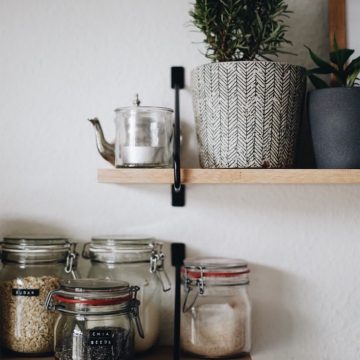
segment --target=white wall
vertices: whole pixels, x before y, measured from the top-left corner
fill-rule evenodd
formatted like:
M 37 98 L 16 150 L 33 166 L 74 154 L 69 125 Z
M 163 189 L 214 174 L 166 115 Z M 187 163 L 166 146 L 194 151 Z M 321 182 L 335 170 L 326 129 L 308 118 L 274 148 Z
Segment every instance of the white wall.
M 113 132 L 113 108 L 130 104 L 134 92 L 139 92 L 144 104 L 173 107 L 173 95 L 169 87 L 169 66 L 185 65 L 188 77 L 191 68 L 206 61 L 192 42 L 200 38 L 187 27 L 189 1 L 169 0 L 57 0 L 0 0 L 0 235 L 17 232 L 36 233 L 62 233 L 80 242 L 87 241 L 93 234 L 110 233 L 147 233 L 165 241 L 184 241 L 188 247 L 188 254 L 235 256 L 247 259 L 253 271 L 251 288 L 254 305 L 254 360 L 319 360 L 358 359 L 360 355 L 360 295 L 359 186 L 188 186 L 186 208 L 170 208 L 169 186 L 128 186 L 96 184 L 96 169 L 107 165 L 96 152 L 93 131 L 86 119 L 93 116 L 99 116 L 109 137 Z M 291 0 L 292 15 L 290 35 L 300 56 L 289 58 L 296 63 L 310 65 L 303 43 L 324 55 L 327 48 L 327 0 Z M 187 126 L 188 146 L 184 163 L 189 166 L 197 164 L 190 91 L 186 89 L 182 96 L 182 117 Z M 171 310 L 172 300 L 169 295 L 165 301 L 166 315 L 163 326 L 163 342 L 170 342 Z
M 354 56 L 359 56 L 360 48 L 360 42 L 359 33 L 360 25 L 359 27 L 360 6 L 360 2 L 357 0 L 346 0 L 346 9 L 347 25 L 348 47 L 351 49 L 355 49 L 356 51 Z

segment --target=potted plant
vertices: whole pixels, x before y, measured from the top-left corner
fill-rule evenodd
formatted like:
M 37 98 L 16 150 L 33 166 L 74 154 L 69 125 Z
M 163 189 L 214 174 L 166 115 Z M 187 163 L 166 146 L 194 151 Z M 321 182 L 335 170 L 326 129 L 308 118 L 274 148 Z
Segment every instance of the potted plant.
M 321 59 L 312 51 L 308 48 L 311 57 L 317 67 L 308 71 L 308 76 L 317 90 L 309 92 L 308 103 L 308 111 L 316 164 L 318 168 L 360 168 L 360 86 L 359 76 L 360 74 L 360 56 L 349 63 L 350 57 L 354 54 L 354 50 L 348 49 L 339 49 L 335 37 L 334 39 L 333 51 L 330 54 L 330 62 Z M 333 81 L 330 85 L 318 76 L 318 74 L 332 74 Z
M 282 46 L 290 43 L 286 38 L 287 27 L 282 19 L 289 14 L 288 7 L 283 0 L 196 0 L 190 13 L 194 25 L 205 35 L 206 55 L 213 62 L 198 67 L 192 71 L 192 90 L 197 134 L 200 150 L 200 163 L 203 168 L 287 168 L 293 166 L 297 134 L 302 111 L 306 84 L 306 72 L 303 67 L 271 61 L 270 57 L 284 52 Z

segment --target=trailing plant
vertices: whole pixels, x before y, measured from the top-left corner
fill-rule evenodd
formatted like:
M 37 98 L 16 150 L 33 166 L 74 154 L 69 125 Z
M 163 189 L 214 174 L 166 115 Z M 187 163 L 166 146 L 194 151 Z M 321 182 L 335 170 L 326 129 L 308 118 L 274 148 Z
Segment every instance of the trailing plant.
M 283 18 L 288 16 L 290 12 L 287 5 L 284 0 L 196 0 L 190 13 L 192 18 L 192 22 L 205 36 L 204 42 L 207 48 L 205 56 L 215 62 L 232 61 L 250 61 L 259 59 L 272 60 L 268 57 L 273 55 L 278 56 L 279 53 L 289 53 L 281 49 L 284 44 L 292 44 L 285 37 L 288 26 L 284 23 Z
M 308 47 L 306 47 L 308 50 L 311 58 L 317 67 L 307 71 L 307 75 L 313 84 L 317 89 L 332 87 L 352 87 L 360 85 L 359 83 L 360 71 L 360 57 L 355 58 L 352 62 L 348 63 L 350 58 L 354 53 L 354 50 L 345 48 L 339 49 L 336 38 L 334 35 L 333 47 L 334 49 L 330 54 L 330 60 L 329 62 L 322 59 L 318 56 Z M 332 74 L 334 80 L 331 85 L 316 75 L 328 75 Z

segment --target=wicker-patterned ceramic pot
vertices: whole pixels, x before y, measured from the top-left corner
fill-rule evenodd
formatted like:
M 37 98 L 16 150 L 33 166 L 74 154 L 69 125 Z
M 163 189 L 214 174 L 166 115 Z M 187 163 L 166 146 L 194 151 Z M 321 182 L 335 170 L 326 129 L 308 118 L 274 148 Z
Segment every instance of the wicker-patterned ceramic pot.
M 299 125 L 302 114 L 306 83 L 305 69 L 299 66 L 282 63 L 259 61 L 229 62 L 206 64 L 198 67 L 192 71 L 192 88 L 197 134 L 200 150 L 200 165 L 205 168 L 288 168 L 293 166 L 296 142 Z

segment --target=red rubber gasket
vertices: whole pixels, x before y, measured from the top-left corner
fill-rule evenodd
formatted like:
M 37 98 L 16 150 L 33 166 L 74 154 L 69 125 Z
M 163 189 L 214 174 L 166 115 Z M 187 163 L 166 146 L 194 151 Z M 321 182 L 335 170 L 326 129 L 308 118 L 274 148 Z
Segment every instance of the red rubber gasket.
M 121 304 L 128 301 L 132 299 L 131 295 L 126 296 L 126 297 L 111 299 L 77 299 L 69 298 L 58 295 L 54 295 L 53 298 L 58 301 L 63 303 L 74 304 L 81 304 L 97 306 L 101 306 L 112 305 Z
M 202 274 L 200 270 L 193 271 L 195 270 L 187 270 L 186 272 L 185 268 L 182 268 L 182 273 L 186 273 L 187 275 L 196 279 L 197 279 L 201 278 L 201 274 L 205 277 L 210 278 L 212 277 L 217 278 L 222 277 L 224 278 L 237 277 L 241 275 L 250 273 L 249 269 L 244 270 L 240 272 L 221 272 L 209 271 L 203 270 Z

